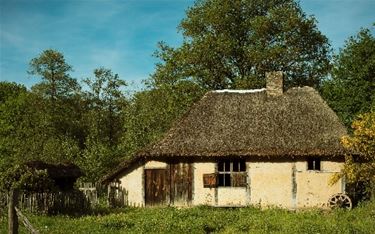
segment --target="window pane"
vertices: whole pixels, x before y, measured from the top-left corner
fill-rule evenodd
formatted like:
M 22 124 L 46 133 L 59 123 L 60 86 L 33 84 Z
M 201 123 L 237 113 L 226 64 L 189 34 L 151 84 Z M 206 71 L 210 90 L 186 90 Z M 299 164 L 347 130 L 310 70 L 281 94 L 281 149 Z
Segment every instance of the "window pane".
M 309 158 L 308 161 L 308 170 L 314 170 L 314 163 L 313 159 Z
M 308 158 L 307 163 L 308 170 L 321 170 L 321 162 L 320 158 Z
M 224 171 L 224 161 L 223 163 L 222 161 L 218 163 L 218 171 L 220 172 Z
M 319 158 L 316 158 L 315 161 L 315 168 L 313 169 L 317 170 L 321 170 L 321 162 Z
M 235 187 L 246 187 L 247 183 L 247 173 L 243 172 L 239 173 L 232 173 L 232 186 Z
M 224 186 L 224 174 L 219 174 L 218 177 L 219 179 L 218 186 Z
M 241 160 L 240 163 L 240 171 L 246 171 L 246 165 L 245 161 Z
M 225 171 L 228 172 L 230 171 L 230 161 L 225 161 L 224 163 Z
M 239 162 L 235 160 L 234 162 L 233 160 L 233 170 L 234 172 L 238 172 L 239 170 Z
M 231 181 L 230 174 L 224 174 L 225 178 L 225 185 L 223 186 L 231 186 Z

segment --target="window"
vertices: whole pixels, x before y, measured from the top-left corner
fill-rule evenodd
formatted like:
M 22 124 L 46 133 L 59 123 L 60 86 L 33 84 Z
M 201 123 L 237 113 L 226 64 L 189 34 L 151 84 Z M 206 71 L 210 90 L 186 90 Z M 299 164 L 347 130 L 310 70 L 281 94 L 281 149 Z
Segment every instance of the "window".
M 320 171 L 321 169 L 321 162 L 320 158 L 308 158 L 307 161 L 307 169 L 309 170 L 313 170 Z
M 218 186 L 225 187 L 242 187 L 246 186 L 246 165 L 244 160 L 226 160 L 218 162 Z

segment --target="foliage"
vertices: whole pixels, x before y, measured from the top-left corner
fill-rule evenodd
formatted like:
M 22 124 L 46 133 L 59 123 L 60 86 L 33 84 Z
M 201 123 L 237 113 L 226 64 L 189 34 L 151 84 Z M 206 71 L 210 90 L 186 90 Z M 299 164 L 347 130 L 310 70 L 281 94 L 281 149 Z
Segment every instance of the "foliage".
M 121 80 L 117 74 L 113 74 L 110 69 L 100 68 L 94 70 L 95 78 L 93 79 L 85 79 L 84 81 L 89 88 L 89 90 L 85 93 L 86 97 L 85 98 L 88 103 L 88 112 L 85 117 L 88 129 L 88 135 L 97 139 L 103 139 L 101 140 L 113 146 L 118 140 L 118 136 L 121 132 L 122 128 L 120 126 L 122 125 L 121 112 L 124 107 L 127 103 L 126 99 L 121 89 L 127 85 L 125 81 Z
M 28 168 L 27 166 L 17 164 L 10 167 L 5 168 L 1 165 L 4 168 L 1 168 L 3 172 L 0 175 L 0 191 L 6 192 L 12 189 L 18 189 L 26 191 L 51 191 L 55 190 L 55 183 L 48 175 L 47 170 L 33 170 Z
M 41 76 L 42 80 L 43 81 L 33 88 L 48 98 L 54 100 L 60 97 L 64 97 L 72 95 L 76 92 L 79 88 L 77 81 L 69 76 L 68 72 L 72 71 L 72 67 L 66 63 L 65 59 L 62 53 L 52 49 L 47 49 L 41 53 L 38 57 L 32 59 L 30 62 L 29 74 Z
M 124 123 L 126 131 L 122 139 L 122 143 L 123 151 L 127 152 L 128 155 L 132 155 L 136 151 L 152 142 L 154 142 L 160 138 L 164 132 L 170 128 L 174 120 L 183 114 L 191 104 L 198 100 L 202 96 L 204 91 L 194 83 L 186 81 L 173 86 L 167 85 L 162 85 L 149 90 L 142 91 L 135 94 L 124 114 Z
M 370 190 L 375 191 L 375 112 L 372 112 L 359 115 L 357 119 L 353 122 L 352 127 L 354 131 L 352 136 L 347 136 L 342 138 L 342 142 L 343 146 L 353 152 L 354 156 L 348 156 L 344 167 L 343 174 L 349 183 L 356 183 L 360 182 L 365 184 Z
M 340 210 L 329 211 L 315 210 L 302 210 L 297 212 L 274 208 L 271 208 L 263 210 L 251 207 L 239 208 L 228 208 L 198 207 L 181 209 L 175 208 L 126 208 L 122 210 L 116 210 L 112 213 L 107 215 L 85 216 L 78 218 L 72 218 L 64 216 L 60 216 L 50 217 L 46 216 L 28 215 L 32 224 L 42 233 L 158 233 L 372 233 L 375 223 L 374 202 L 364 203 L 352 211 Z M 5 232 L 6 225 L 2 225 L 1 231 Z M 5 224 L 6 220 L 5 217 L 2 222 Z
M 127 100 L 123 93 L 122 88 L 127 86 L 126 82 L 120 79 L 117 74 L 113 74 L 110 69 L 102 68 L 94 69 L 94 78 L 88 78 L 84 80 L 89 89 L 84 93 L 83 99 L 85 100 L 85 110 L 82 116 L 85 132 L 85 136 L 84 148 L 82 152 L 82 157 L 78 160 L 78 164 L 84 169 L 86 176 L 86 180 L 90 180 L 91 182 L 95 182 L 112 168 L 119 163 L 121 154 L 118 149 L 121 137 L 124 131 L 123 122 L 123 112 L 127 105 Z
M 155 85 L 164 84 L 173 85 L 184 80 L 192 81 L 205 89 L 222 89 L 227 88 L 244 89 L 264 87 L 265 82 L 265 72 L 281 70 L 287 74 L 286 87 L 308 85 L 318 87 L 322 78 L 326 75 L 330 68 L 329 62 L 330 50 L 327 38 L 319 32 L 316 26 L 316 21 L 314 17 L 307 17 L 298 4 L 292 0 L 274 0 L 270 1 L 258 0 L 202 0 L 196 2 L 194 6 L 187 10 L 186 18 L 181 21 L 179 28 L 185 38 L 181 47 L 173 48 L 163 42 L 159 43 L 159 49 L 155 54 L 161 61 L 157 66 L 152 78 Z
M 0 163 L 20 163 L 33 160 L 42 160 L 50 162 L 59 162 L 74 159 L 78 153 L 79 149 L 77 141 L 68 134 L 70 129 L 76 131 L 72 120 L 67 118 L 58 125 L 53 124 L 52 117 L 48 113 L 49 107 L 44 99 L 33 93 L 22 91 L 18 95 L 14 95 L 0 104 L 0 139 L 1 143 L 0 148 Z M 65 117 L 67 115 L 60 115 L 59 118 Z M 69 109 L 65 107 L 65 112 Z
M 327 80 L 323 83 L 322 91 L 323 97 L 327 100 L 328 104 L 332 107 L 345 124 L 349 127 L 353 120 L 358 114 L 368 112 L 375 109 L 375 38 L 369 29 L 362 29 L 357 35 L 349 38 L 346 42 L 345 46 L 340 50 L 339 54 L 334 57 L 334 65 L 331 79 Z

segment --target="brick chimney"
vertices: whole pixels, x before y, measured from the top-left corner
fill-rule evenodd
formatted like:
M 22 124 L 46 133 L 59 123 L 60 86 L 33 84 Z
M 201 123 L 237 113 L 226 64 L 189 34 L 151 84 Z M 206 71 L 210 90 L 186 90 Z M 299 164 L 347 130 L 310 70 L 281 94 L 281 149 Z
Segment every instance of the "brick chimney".
M 274 96 L 279 96 L 283 94 L 283 72 L 281 71 L 275 71 L 271 72 L 266 72 L 266 90 L 267 96 L 276 97 Z

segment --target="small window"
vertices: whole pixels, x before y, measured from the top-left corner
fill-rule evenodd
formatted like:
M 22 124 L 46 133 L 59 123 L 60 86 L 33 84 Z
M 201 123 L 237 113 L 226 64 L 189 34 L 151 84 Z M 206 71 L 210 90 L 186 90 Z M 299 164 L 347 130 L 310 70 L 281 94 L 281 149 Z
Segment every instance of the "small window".
M 321 162 L 320 158 L 308 158 L 307 163 L 307 169 L 309 170 L 313 170 L 320 171 L 321 169 Z
M 225 187 L 245 187 L 246 185 L 246 177 L 247 179 L 246 170 L 246 164 L 244 160 L 226 160 L 218 162 L 218 186 Z

